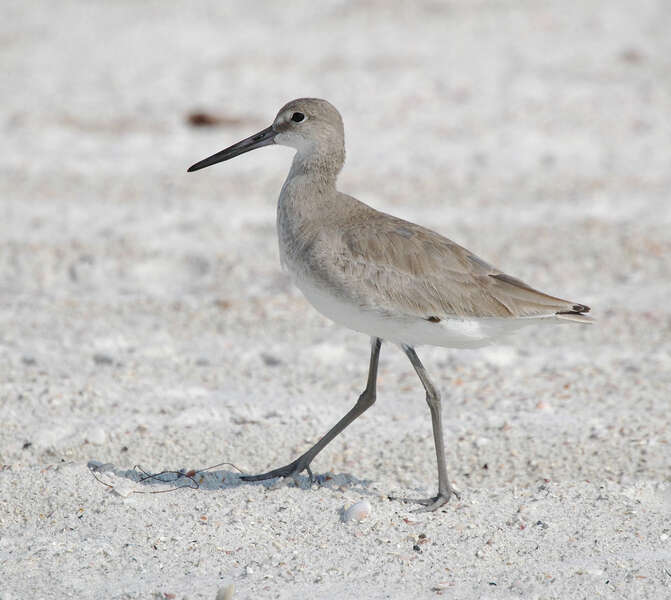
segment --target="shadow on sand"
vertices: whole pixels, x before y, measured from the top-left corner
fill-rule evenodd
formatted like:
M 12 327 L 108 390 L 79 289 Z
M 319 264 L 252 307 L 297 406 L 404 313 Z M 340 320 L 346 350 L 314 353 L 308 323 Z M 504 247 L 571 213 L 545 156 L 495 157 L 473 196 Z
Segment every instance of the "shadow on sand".
M 327 473 L 315 475 L 312 483 L 307 475 L 299 475 L 294 478 L 274 479 L 258 482 L 242 481 L 240 471 L 225 470 L 217 468 L 226 465 L 236 467 L 230 463 L 222 463 L 199 470 L 166 470 L 159 472 L 146 471 L 141 466 L 137 465 L 131 469 L 120 469 L 113 464 L 92 460 L 86 464 L 97 481 L 121 496 L 127 496 L 131 494 L 152 494 L 173 492 L 184 488 L 197 490 L 216 491 L 245 486 L 261 486 L 271 491 L 288 485 L 308 490 L 315 486 L 341 492 L 344 487 L 363 495 L 379 495 L 374 491 L 369 489 L 372 481 L 360 479 L 348 473 Z

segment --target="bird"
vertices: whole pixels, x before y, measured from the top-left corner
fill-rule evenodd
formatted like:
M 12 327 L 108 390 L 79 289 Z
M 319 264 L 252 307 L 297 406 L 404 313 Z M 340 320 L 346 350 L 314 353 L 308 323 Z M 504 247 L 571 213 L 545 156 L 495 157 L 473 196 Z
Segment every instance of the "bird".
M 441 396 L 415 351 L 417 346 L 426 345 L 453 348 L 476 348 L 488 345 L 527 325 L 543 322 L 592 322 L 587 305 L 548 295 L 489 264 L 474 253 L 430 229 L 377 210 L 337 189 L 337 179 L 345 161 L 344 125 L 339 111 L 328 101 L 317 98 L 299 98 L 284 104 L 269 127 L 190 166 L 187 172 L 193 172 L 262 147 L 276 144 L 293 148 L 296 153 L 278 199 L 276 221 L 281 264 L 314 309 L 336 323 L 371 336 L 371 350 L 366 385 L 353 407 L 313 446 L 291 463 L 261 474 L 240 476 L 248 482 L 297 476 L 306 470 L 312 483 L 311 463 L 327 444 L 376 402 L 376 384 L 380 351 L 383 342 L 395 343 L 405 353 L 423 386 L 431 417 L 438 475 L 437 495 L 427 498 L 401 500 L 418 503 L 420 511 L 436 511 L 459 494 L 448 478 L 442 422 Z

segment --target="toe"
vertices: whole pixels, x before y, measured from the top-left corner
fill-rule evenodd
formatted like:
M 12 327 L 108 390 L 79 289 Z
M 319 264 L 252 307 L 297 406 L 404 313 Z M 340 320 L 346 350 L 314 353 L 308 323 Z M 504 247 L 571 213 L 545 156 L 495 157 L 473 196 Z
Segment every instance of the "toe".
M 412 512 L 418 513 L 427 512 L 433 512 L 446 505 L 449 501 L 450 496 L 444 496 L 440 495 L 435 498 L 429 499 L 425 502 L 422 502 L 423 506 Z

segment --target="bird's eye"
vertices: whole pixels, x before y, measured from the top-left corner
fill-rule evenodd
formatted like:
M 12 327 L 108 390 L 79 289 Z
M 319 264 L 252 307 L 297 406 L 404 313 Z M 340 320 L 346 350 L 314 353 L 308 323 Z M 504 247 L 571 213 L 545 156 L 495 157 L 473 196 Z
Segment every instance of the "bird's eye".
M 300 122 L 304 120 L 305 116 L 303 113 L 298 112 L 294 112 L 291 117 L 291 120 L 295 122 Z

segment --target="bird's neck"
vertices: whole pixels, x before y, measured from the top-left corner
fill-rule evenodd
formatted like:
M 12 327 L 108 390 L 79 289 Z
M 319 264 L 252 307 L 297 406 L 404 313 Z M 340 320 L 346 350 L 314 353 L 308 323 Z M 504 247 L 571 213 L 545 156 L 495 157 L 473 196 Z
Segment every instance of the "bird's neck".
M 322 164 L 313 154 L 307 162 L 298 152 L 295 157 L 290 171 L 280 193 L 277 210 L 277 224 L 280 237 L 280 249 L 284 246 L 288 248 L 296 245 L 296 240 L 303 237 L 307 231 L 313 231 L 330 213 L 337 204 L 336 199 L 338 193 L 336 189 L 336 181 L 339 168 L 324 169 Z
M 303 185 L 310 185 L 321 191 L 328 192 L 335 191 L 337 177 L 343 166 L 345 157 L 344 148 L 336 149 L 331 148 L 327 151 L 319 152 L 312 149 L 308 151 L 298 150 L 293 160 L 287 182 L 294 178 L 302 181 Z
M 277 230 L 281 263 L 292 273 L 299 271 L 300 259 L 306 248 L 312 245 L 323 223 L 329 219 L 329 215 L 336 203 L 334 200 L 338 193 L 335 186 L 337 173 L 326 175 L 323 170 L 311 169 L 296 157 L 280 194 L 277 207 Z
M 322 211 L 329 205 L 336 194 L 336 175 L 326 176 L 323 171 L 316 172 L 304 169 L 302 165 L 295 160 L 280 193 L 278 208 L 279 212 L 300 219 L 310 218 L 315 213 Z
M 311 224 L 317 224 L 327 217 L 337 203 L 334 201 L 337 195 L 336 182 L 344 161 L 344 147 L 341 152 L 334 152 L 332 148 L 329 152 L 317 152 L 312 149 L 298 149 L 279 197 L 277 216 L 277 223 L 280 236 L 280 246 L 292 246 L 291 236 L 299 237 L 304 229 L 311 230 Z

